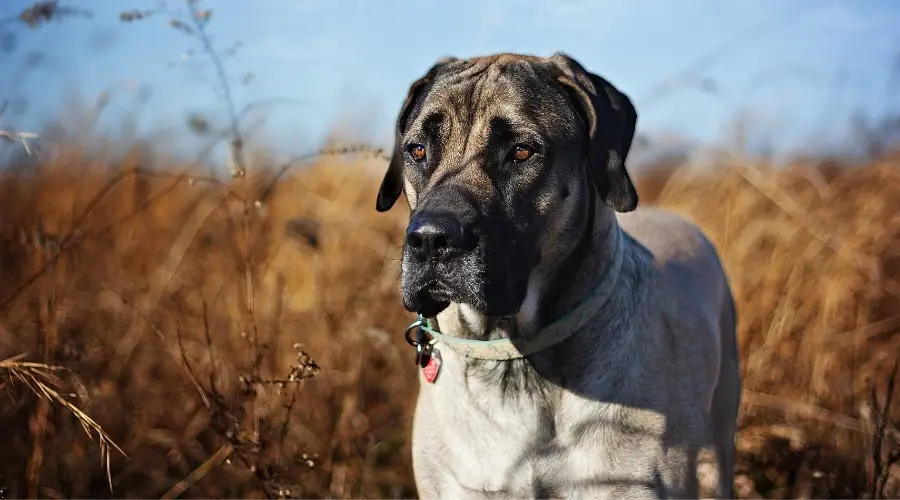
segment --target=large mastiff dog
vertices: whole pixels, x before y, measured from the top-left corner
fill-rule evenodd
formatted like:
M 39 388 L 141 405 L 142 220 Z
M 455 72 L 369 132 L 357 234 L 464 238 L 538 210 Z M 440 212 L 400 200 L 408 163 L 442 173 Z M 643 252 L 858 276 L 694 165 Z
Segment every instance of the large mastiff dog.
M 412 448 L 416 484 L 422 498 L 658 498 L 710 496 L 731 497 L 735 429 L 741 386 L 735 334 L 736 314 L 729 286 L 715 249 L 696 226 L 669 211 L 637 207 L 638 197 L 624 163 L 635 132 L 636 112 L 628 97 L 563 53 L 548 58 L 505 54 L 466 60 L 442 59 L 411 87 L 397 119 L 396 145 L 376 201 L 379 212 L 389 210 L 404 190 L 411 211 L 402 260 L 401 291 L 405 307 L 425 320 L 416 344 L 423 352 L 420 392 L 415 413 Z

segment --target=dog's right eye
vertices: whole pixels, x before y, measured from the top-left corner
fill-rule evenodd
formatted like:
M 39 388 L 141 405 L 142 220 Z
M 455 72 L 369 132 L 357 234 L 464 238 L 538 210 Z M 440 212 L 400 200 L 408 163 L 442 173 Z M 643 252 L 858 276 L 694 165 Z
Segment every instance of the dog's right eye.
M 518 145 L 512 150 L 511 155 L 513 160 L 520 163 L 528 160 L 534 153 L 533 149 L 527 146 L 523 145 Z
M 418 162 L 424 160 L 426 153 L 424 146 L 420 144 L 414 144 L 409 146 L 408 145 L 408 150 L 413 159 Z

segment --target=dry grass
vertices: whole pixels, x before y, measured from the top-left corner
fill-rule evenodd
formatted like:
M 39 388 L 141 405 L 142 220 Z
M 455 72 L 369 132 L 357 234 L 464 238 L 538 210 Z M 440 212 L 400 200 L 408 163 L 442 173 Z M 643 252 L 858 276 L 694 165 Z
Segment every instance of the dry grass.
M 270 173 L 249 178 L 250 188 L 197 178 L 178 165 L 135 174 L 154 160 L 136 152 L 113 162 L 105 152 L 72 149 L 45 156 L 39 169 L 7 169 L 0 180 L 0 360 L 25 352 L 30 360 L 65 368 L 75 375 L 64 382 L 77 396 L 63 399 L 96 424 L 129 455 L 107 454 L 115 497 L 193 496 L 414 497 L 407 440 L 416 384 L 412 355 L 400 332 L 410 319 L 397 297 L 398 258 L 405 208 L 379 215 L 373 208 L 378 176 L 358 161 L 329 157 L 272 185 Z M 840 172 L 806 168 L 777 172 L 736 165 L 703 175 L 687 172 L 640 181 L 641 192 L 691 216 L 707 229 L 722 253 L 739 302 L 741 350 L 746 391 L 741 428 L 738 491 L 743 498 L 860 497 L 880 477 L 888 496 L 898 495 L 898 468 L 877 462 L 897 446 L 897 430 L 881 418 L 888 376 L 900 349 L 900 211 L 899 165 L 887 161 Z M 0 397 L 0 488 L 9 496 L 110 497 L 106 467 L 72 415 L 7 382 Z M 254 306 L 247 311 L 248 288 L 253 289 Z M 869 394 L 872 383 L 878 389 L 878 405 Z

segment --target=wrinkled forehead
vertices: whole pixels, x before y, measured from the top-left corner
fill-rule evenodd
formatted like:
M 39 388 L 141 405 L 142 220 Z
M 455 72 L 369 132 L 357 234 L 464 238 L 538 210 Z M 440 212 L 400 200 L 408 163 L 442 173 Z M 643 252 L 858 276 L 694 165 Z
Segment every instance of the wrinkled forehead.
M 449 120 L 455 128 L 460 127 L 473 133 L 480 129 L 479 125 L 500 123 L 511 128 L 542 134 L 546 134 L 558 126 L 561 120 L 571 120 L 574 113 L 565 92 L 555 80 L 557 76 L 550 65 L 535 58 L 504 58 L 476 59 L 454 63 L 444 72 L 437 77 L 409 128 L 410 132 L 431 123 L 438 123 Z

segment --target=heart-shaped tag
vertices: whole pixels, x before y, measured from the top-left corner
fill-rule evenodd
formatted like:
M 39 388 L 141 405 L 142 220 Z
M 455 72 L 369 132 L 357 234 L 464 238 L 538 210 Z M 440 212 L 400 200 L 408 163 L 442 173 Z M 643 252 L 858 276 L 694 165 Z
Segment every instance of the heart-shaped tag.
M 440 356 L 440 352 L 436 349 L 433 349 L 429 359 L 425 367 L 422 368 L 422 373 L 428 383 L 434 383 L 439 373 L 442 361 Z

